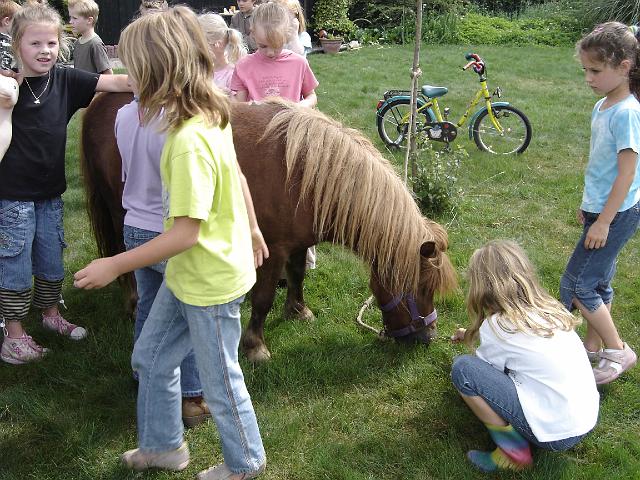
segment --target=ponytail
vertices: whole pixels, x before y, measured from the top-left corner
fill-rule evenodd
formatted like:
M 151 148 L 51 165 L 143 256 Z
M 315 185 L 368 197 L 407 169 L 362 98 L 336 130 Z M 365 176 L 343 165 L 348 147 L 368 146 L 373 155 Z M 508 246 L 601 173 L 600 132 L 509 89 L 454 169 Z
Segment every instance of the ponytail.
M 234 29 L 228 29 L 226 33 L 227 39 L 227 44 L 225 50 L 225 54 L 227 62 L 231 64 L 235 64 L 243 57 L 248 53 L 247 48 L 244 44 L 242 34 L 238 31 Z

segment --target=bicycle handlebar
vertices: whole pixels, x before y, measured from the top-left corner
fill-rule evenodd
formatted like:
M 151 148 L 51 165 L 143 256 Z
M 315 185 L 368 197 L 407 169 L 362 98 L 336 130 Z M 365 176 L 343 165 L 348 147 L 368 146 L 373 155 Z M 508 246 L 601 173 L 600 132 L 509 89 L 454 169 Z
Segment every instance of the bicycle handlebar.
M 483 59 L 479 55 L 472 53 L 466 53 L 465 58 L 469 61 L 462 69 L 466 71 L 469 67 L 473 67 L 474 72 L 481 76 L 484 72 L 485 68 L 485 63 Z

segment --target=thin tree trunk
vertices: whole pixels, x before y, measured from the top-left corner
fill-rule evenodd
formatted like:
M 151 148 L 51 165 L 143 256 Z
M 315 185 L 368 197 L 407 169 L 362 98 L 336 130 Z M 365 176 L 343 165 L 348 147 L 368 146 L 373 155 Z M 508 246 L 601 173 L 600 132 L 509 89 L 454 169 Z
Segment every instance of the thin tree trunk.
M 410 126 L 408 134 L 408 146 L 404 166 L 404 182 L 408 185 L 408 168 L 410 163 L 412 175 L 412 179 L 415 179 L 416 173 L 416 159 L 417 155 L 416 148 L 416 137 L 417 97 L 418 80 L 422 73 L 419 66 L 421 39 L 422 15 L 422 0 L 416 0 L 416 14 L 415 37 L 415 41 L 413 63 L 411 74 L 411 107 Z

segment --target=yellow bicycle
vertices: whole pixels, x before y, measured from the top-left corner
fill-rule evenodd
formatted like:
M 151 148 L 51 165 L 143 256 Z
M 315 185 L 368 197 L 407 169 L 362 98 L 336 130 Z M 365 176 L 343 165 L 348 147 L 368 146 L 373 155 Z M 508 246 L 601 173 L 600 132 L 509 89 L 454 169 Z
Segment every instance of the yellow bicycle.
M 478 54 L 470 53 L 465 55 L 468 62 L 462 69 L 466 70 L 470 68 L 479 76 L 480 87 L 464 113 L 457 123 L 448 122 L 449 108 L 444 108 L 442 113 L 437 99 L 449 92 L 446 87 L 423 85 L 417 99 L 417 133 L 419 141 L 436 141 L 448 144 L 454 141 L 458 135 L 458 128 L 462 127 L 469 119 L 469 138 L 474 140 L 480 150 L 496 154 L 519 154 L 525 151 L 531 141 L 532 133 L 531 125 L 526 115 L 508 102 L 491 100 L 501 97 L 501 90 L 498 86 L 492 95 L 488 91 L 485 61 Z M 384 93 L 384 98 L 377 103 L 377 126 L 380 137 L 387 146 L 395 148 L 406 146 L 406 139 L 409 128 L 411 105 L 411 92 L 398 90 L 390 90 Z M 482 99 L 485 105 L 471 114 Z

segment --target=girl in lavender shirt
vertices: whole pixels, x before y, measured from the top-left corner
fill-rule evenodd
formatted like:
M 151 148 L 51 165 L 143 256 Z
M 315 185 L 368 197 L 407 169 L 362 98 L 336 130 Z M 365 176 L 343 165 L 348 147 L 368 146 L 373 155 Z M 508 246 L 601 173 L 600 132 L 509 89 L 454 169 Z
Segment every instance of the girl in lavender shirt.
M 235 64 L 248 53 L 243 41 L 242 34 L 238 31 L 229 27 L 221 16 L 216 14 L 208 13 L 199 16 L 198 20 L 204 32 L 212 57 L 214 65 L 214 83 L 228 95 L 231 94 L 230 86 Z

